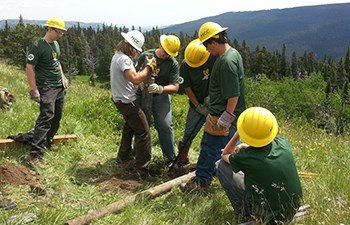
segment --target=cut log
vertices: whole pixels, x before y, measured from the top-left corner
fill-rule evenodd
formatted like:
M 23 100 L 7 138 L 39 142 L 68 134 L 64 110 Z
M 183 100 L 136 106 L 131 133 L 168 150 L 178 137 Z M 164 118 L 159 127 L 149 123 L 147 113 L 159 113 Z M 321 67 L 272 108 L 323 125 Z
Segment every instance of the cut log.
M 90 212 L 86 214 L 66 222 L 65 225 L 81 225 L 90 223 L 92 220 L 100 218 L 108 214 L 115 213 L 120 211 L 127 206 L 135 203 L 138 199 L 147 198 L 154 198 L 158 196 L 163 194 L 168 191 L 172 188 L 188 181 L 195 175 L 195 171 L 190 173 L 182 176 L 169 181 L 164 183 L 148 189 L 138 194 L 133 195 L 116 202 L 110 204 L 106 206 Z
M 54 141 L 59 143 L 60 142 L 65 142 L 72 139 L 74 140 L 77 139 L 77 135 L 73 134 L 66 134 L 62 135 L 55 135 L 54 137 Z M 9 147 L 13 147 L 23 144 L 20 142 L 18 142 L 12 139 L 0 139 L 0 148 Z

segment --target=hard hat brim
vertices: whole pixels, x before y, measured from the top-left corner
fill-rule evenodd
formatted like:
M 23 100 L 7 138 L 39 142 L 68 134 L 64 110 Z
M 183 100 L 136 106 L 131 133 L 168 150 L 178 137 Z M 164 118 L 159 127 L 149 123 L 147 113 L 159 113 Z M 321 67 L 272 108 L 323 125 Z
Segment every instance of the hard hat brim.
M 140 52 L 142 52 L 142 48 L 139 47 L 132 42 L 126 33 L 122 32 L 121 33 L 121 34 L 126 41 L 137 50 Z
M 214 36 L 228 29 L 228 27 L 223 27 L 223 28 L 218 30 L 215 32 L 210 36 L 202 40 L 199 41 L 202 43 L 203 43 Z
M 58 29 L 60 30 L 67 31 L 65 28 L 53 25 L 45 24 L 42 26 L 47 27 Z

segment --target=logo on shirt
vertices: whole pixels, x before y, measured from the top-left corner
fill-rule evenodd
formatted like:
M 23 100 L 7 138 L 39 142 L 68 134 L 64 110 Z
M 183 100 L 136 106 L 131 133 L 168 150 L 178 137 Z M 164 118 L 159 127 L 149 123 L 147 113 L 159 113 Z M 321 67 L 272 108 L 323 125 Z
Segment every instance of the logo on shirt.
M 33 54 L 29 54 L 27 57 L 28 60 L 30 61 L 34 60 L 34 55 Z
M 207 68 L 205 69 L 203 69 L 203 75 L 204 75 L 202 80 L 206 80 L 209 79 L 209 69 Z
M 129 60 L 125 59 L 124 62 L 125 65 L 127 66 L 131 66 L 132 64 L 133 63 Z

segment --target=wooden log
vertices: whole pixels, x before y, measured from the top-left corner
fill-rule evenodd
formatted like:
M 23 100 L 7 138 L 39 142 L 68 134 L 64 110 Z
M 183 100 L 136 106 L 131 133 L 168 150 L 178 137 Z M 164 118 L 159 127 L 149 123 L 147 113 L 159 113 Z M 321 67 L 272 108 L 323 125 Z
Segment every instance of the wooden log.
M 77 139 L 77 135 L 73 134 L 66 134 L 62 135 L 55 135 L 54 138 L 54 142 L 62 142 L 64 143 L 69 140 L 73 139 L 73 140 Z M 0 148 L 9 147 L 15 147 L 22 144 L 21 142 L 18 142 L 12 139 L 0 139 Z
M 120 211 L 127 206 L 133 204 L 138 200 L 144 198 L 153 198 L 158 196 L 168 191 L 172 188 L 188 181 L 195 175 L 195 171 L 190 173 L 182 176 L 169 181 L 164 183 L 148 189 L 138 194 L 133 195 L 116 202 L 110 204 L 104 207 L 94 210 L 90 211 L 86 214 L 66 222 L 65 225 L 81 225 L 90 223 L 92 220 L 100 218 L 108 214 L 115 213 Z

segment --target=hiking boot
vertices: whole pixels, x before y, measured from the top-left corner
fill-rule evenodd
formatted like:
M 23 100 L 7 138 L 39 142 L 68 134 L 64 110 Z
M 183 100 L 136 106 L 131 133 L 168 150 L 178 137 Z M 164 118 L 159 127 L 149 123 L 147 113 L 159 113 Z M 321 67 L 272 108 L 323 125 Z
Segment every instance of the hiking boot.
M 43 161 L 42 157 L 35 155 L 28 153 L 30 154 L 28 154 L 24 157 L 23 162 L 24 163 L 31 167 L 37 166 L 42 167 L 46 166 L 45 165 L 45 163 Z
M 125 158 L 117 157 L 115 161 L 116 164 L 126 164 L 133 160 L 135 158 L 131 157 Z
M 153 182 L 157 181 L 157 178 L 151 175 L 148 170 L 139 169 L 135 171 L 135 174 L 137 174 L 138 179 L 144 181 L 149 182 Z
M 209 187 L 209 185 L 202 182 L 200 180 L 198 177 L 194 176 L 186 183 L 180 185 L 180 190 L 183 192 L 189 192 L 197 190 L 200 190 L 207 191 Z
M 190 162 L 189 163 L 189 158 L 184 158 L 186 159 L 180 158 L 177 163 L 178 168 L 179 167 L 182 167 L 189 164 Z

